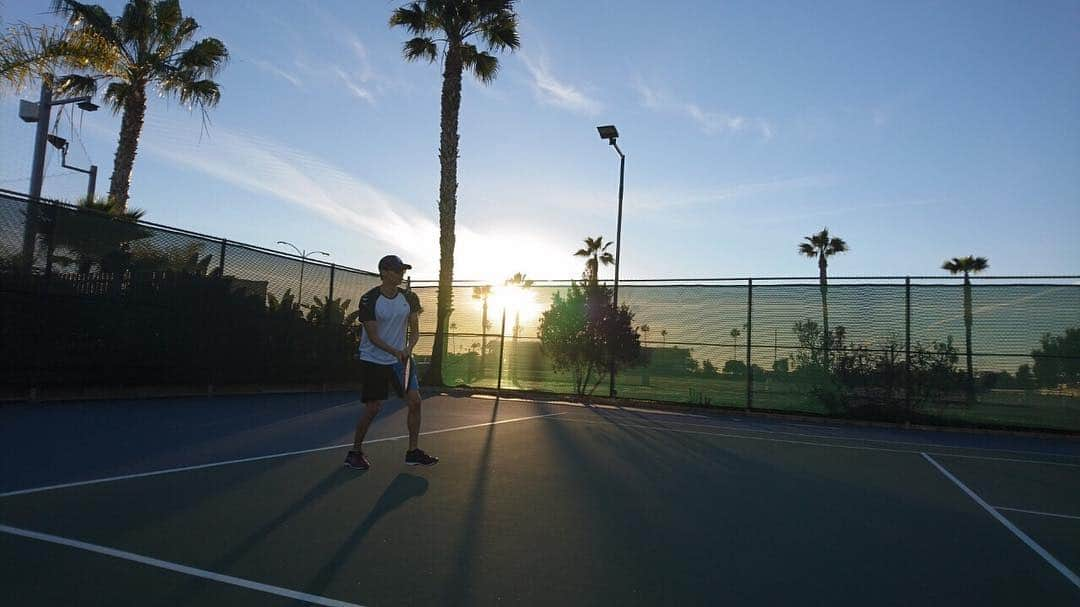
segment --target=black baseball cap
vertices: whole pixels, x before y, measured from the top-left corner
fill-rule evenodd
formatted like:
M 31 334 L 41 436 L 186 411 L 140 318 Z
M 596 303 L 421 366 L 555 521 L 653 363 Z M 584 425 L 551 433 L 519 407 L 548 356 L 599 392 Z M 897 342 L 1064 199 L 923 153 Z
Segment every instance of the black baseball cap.
M 412 266 L 403 262 L 397 255 L 386 255 L 379 261 L 378 268 L 380 271 L 387 270 L 399 271 L 412 269 Z

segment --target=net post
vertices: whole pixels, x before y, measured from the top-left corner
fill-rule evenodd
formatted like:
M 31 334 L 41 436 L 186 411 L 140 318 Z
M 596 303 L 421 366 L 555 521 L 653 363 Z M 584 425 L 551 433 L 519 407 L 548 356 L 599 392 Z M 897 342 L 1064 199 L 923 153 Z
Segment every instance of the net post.
M 222 238 L 220 244 L 219 262 L 218 266 L 219 274 L 219 278 L 224 278 L 224 268 L 227 240 L 227 239 Z
M 904 381 L 905 403 L 906 412 L 910 417 L 911 407 L 911 280 L 910 276 L 905 276 L 905 377 Z
M 328 294 L 327 303 L 333 300 L 334 290 L 334 285 L 336 265 L 332 262 L 330 265 L 330 273 Z M 407 280 L 407 286 L 411 286 Z M 411 290 L 411 289 L 407 287 L 407 290 Z
M 501 389 L 503 370 L 504 349 L 505 343 L 505 333 L 506 313 L 505 306 L 502 312 L 502 316 L 500 334 L 500 349 L 498 370 L 496 398 L 496 405 L 498 405 L 501 394 Z
M 748 412 L 752 408 L 753 392 L 753 379 L 751 355 L 752 347 L 752 278 L 747 278 L 747 310 L 746 333 L 747 338 L 746 347 L 746 364 L 747 370 L 746 393 L 746 408 Z

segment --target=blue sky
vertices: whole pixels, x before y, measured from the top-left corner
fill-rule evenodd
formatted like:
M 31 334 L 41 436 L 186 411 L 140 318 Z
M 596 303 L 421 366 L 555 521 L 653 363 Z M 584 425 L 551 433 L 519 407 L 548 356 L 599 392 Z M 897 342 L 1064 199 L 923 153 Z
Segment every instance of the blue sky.
M 502 71 L 490 87 L 466 78 L 461 113 L 456 278 L 501 280 L 518 271 L 543 280 L 575 277 L 582 266 L 571 254 L 586 236 L 615 237 L 618 156 L 598 138 L 595 125 L 615 123 L 628 156 L 620 276 L 638 278 L 816 275 L 815 263 L 795 253 L 801 238 L 826 226 L 852 248 L 829 264 L 833 276 L 935 274 L 944 258 L 971 254 L 989 257 L 992 275 L 1076 274 L 1080 262 L 1080 2 L 681 2 L 676 10 L 637 0 L 541 1 L 520 3 L 521 51 L 500 57 Z M 185 1 L 182 8 L 201 23 L 201 35 L 222 38 L 233 58 L 219 78 L 224 93 L 204 132 L 200 116 L 167 99 L 152 100 L 133 176 L 132 203 L 153 221 L 272 248 L 278 239 L 329 252 L 337 263 L 369 269 L 388 250 L 413 262 L 415 278 L 436 277 L 440 67 L 403 62 L 399 48 L 408 35 L 385 25 L 397 1 Z M 107 191 L 120 117 L 101 111 L 60 121 L 59 134 L 72 140 L 69 164 L 100 166 L 99 192 Z M 17 100 L 37 98 L 33 89 L 0 97 L 0 187 L 27 191 L 33 128 L 17 119 Z M 85 190 L 85 176 L 65 171 L 51 151 L 44 194 L 73 200 Z M 0 0 L 2 23 L 53 23 L 46 0 Z M 101 3 L 115 16 L 123 2 Z

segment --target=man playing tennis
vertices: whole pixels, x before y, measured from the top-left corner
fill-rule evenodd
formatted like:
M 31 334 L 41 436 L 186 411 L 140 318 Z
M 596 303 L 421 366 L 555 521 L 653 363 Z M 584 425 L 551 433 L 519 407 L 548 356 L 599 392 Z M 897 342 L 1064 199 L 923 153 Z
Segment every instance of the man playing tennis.
M 406 271 L 412 268 L 395 255 L 387 255 L 380 260 L 378 267 L 382 284 L 370 290 L 361 297 L 359 305 L 359 318 L 364 327 L 358 354 L 361 366 L 361 396 L 365 409 L 356 427 L 353 449 L 346 455 L 345 466 L 365 470 L 371 467 L 362 450 L 362 443 L 367 431 L 388 395 L 391 384 L 399 396 L 404 398 L 408 407 L 407 425 L 409 434 L 409 448 L 405 456 L 405 464 L 430 466 L 438 463 L 439 459 L 429 455 L 418 448 L 418 439 L 421 422 L 421 402 L 416 371 L 411 362 L 412 350 L 418 340 L 418 316 L 422 309 L 416 295 L 400 288 Z

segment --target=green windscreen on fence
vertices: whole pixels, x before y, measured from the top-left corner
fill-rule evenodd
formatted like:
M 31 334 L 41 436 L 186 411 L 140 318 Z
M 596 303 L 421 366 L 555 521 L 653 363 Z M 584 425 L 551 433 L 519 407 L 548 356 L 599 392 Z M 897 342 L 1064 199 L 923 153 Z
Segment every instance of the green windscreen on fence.
M 619 301 L 633 318 L 602 312 L 610 307 L 571 302 L 572 284 L 545 282 L 520 286 L 455 284 L 441 367 L 442 385 L 609 397 L 681 404 L 912 422 L 1080 430 L 1080 285 L 1075 277 L 1015 279 L 974 276 L 967 282 L 961 277 L 853 279 L 831 277 L 826 289 L 815 279 L 717 279 L 706 281 L 632 281 L 619 286 Z M 5 398 L 80 393 L 139 386 L 253 386 L 346 383 L 356 379 L 355 353 L 361 330 L 354 317 L 361 294 L 380 283 L 376 274 L 301 258 L 219 238 L 0 193 L 0 392 Z M 432 283 L 413 283 L 423 307 L 416 357 L 421 369 L 430 366 L 437 319 L 437 289 Z M 632 341 L 609 341 L 620 332 L 623 319 Z M 620 360 L 613 382 L 609 372 L 611 356 Z M 610 283 L 597 290 L 612 295 Z

